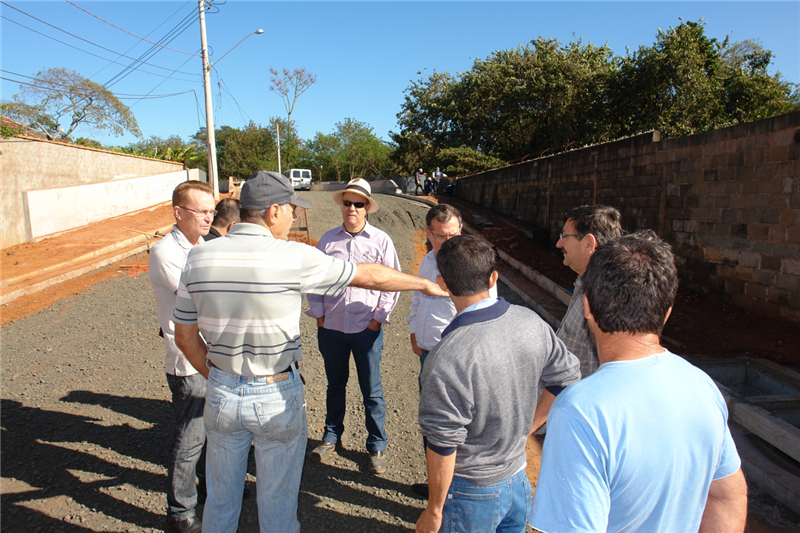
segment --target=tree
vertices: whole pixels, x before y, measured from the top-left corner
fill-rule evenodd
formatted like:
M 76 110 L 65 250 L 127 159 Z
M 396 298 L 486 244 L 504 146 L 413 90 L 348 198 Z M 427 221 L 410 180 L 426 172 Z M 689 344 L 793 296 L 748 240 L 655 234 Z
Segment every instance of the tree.
M 502 160 L 484 154 L 479 151 L 463 146 L 455 148 L 445 148 L 438 152 L 437 159 L 439 165 L 444 172 L 452 176 L 467 175 L 491 169 L 503 167 L 507 164 Z
M 270 80 L 272 84 L 269 89 L 279 94 L 283 101 L 287 112 L 287 122 L 291 123 L 291 117 L 298 99 L 310 86 L 316 82 L 316 77 L 308 72 L 303 68 L 291 71 L 287 69 L 282 69 L 282 74 L 273 68 L 269 68 L 271 75 Z
M 116 147 L 112 148 L 114 150 L 139 156 L 168 161 L 182 162 L 187 168 L 202 168 L 201 164 L 207 161 L 207 153 L 199 148 L 197 144 L 184 142 L 178 135 L 173 135 L 165 139 L 156 136 L 152 136 L 148 139 L 137 142 L 121 148 Z
M 783 80 L 780 73 L 770 76 L 767 70 L 772 61 L 772 52 L 763 48 L 759 41 L 747 40 L 729 44 L 727 38 L 720 47 L 722 65 L 725 114 L 735 122 L 748 122 L 800 109 L 797 86 Z
M 137 136 L 141 135 L 137 122 L 130 109 L 119 101 L 107 88 L 84 77 L 74 71 L 61 68 L 51 68 L 37 73 L 32 83 L 21 87 L 21 92 L 13 96 L 13 101 L 4 103 L 3 109 L 12 118 L 26 122 L 33 127 L 45 130 L 50 136 L 68 138 L 81 125 L 93 131 L 108 130 L 115 136 L 121 136 L 127 131 Z
M 306 142 L 310 166 L 317 168 L 322 166 L 325 172 L 325 179 L 335 179 L 339 181 L 347 181 L 357 178 L 369 179 L 386 174 L 391 167 L 391 148 L 374 134 L 372 128 L 366 124 L 347 117 L 343 122 L 336 123 L 334 133 L 327 135 L 318 132 L 314 139 Z

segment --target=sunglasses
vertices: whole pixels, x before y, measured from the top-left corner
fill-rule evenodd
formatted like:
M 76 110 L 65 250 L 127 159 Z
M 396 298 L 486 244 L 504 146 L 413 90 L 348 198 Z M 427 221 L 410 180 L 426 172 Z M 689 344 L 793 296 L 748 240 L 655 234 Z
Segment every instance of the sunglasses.
M 356 207 L 358 209 L 362 209 L 368 204 L 364 202 L 352 202 L 348 200 L 343 200 L 342 203 L 344 207 L 348 207 L 348 208 L 352 206 Z

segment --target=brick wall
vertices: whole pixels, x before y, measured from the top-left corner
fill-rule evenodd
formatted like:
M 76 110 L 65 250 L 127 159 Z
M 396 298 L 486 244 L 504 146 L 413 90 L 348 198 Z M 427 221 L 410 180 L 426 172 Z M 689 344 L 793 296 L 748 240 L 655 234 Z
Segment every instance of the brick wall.
M 800 111 L 758 121 L 680 138 L 663 140 L 654 132 L 539 159 L 459 179 L 456 196 L 517 218 L 542 230 L 553 244 L 562 226 L 564 212 L 575 205 L 600 203 L 614 206 L 622 212 L 625 230 L 652 228 L 674 247 L 682 281 L 695 290 L 715 293 L 743 307 L 774 316 L 800 321 Z

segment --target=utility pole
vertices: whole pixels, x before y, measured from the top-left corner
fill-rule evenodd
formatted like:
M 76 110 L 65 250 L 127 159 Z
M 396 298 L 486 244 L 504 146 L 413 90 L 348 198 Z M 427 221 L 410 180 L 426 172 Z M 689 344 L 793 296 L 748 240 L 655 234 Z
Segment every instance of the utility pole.
M 207 136 L 208 164 L 208 172 L 207 176 L 209 183 L 213 189 L 215 202 L 219 200 L 219 186 L 217 172 L 217 159 L 215 137 L 215 133 L 210 78 L 210 72 L 211 66 L 208 57 L 208 53 L 204 9 L 205 0 L 198 0 L 203 68 L 203 75 L 205 95 L 206 120 Z
M 277 138 L 278 160 L 278 174 L 282 173 L 281 164 L 281 157 L 280 138 L 280 134 L 279 125 L 277 122 L 276 125 Z

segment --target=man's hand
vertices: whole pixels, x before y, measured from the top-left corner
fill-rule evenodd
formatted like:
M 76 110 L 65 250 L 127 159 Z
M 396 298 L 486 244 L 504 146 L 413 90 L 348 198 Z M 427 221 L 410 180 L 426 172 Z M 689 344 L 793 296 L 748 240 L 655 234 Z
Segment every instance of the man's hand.
M 373 331 L 380 331 L 382 324 L 373 318 L 367 328 Z
M 438 284 L 434 283 L 429 280 L 425 280 L 427 283 L 426 288 L 420 290 L 420 292 L 429 296 L 448 297 L 450 296 L 449 293 L 441 289 Z
M 440 513 L 436 514 L 429 509 L 425 509 L 416 523 L 415 533 L 438 533 L 442 523 L 442 514 Z
M 422 356 L 422 349 L 418 347 L 416 340 L 416 336 L 413 332 L 410 336 L 411 345 L 413 353 L 418 356 Z
M 317 318 L 317 323 L 318 327 L 324 327 L 324 316 Z

